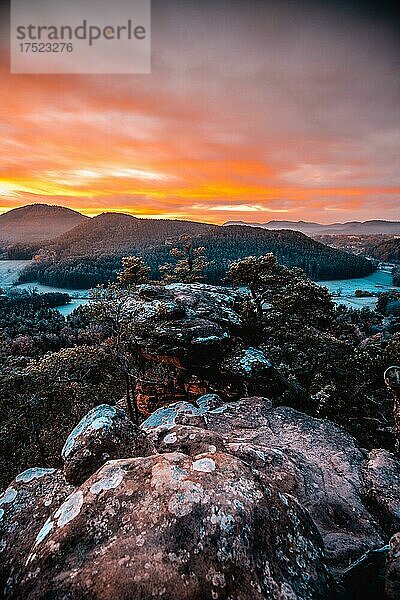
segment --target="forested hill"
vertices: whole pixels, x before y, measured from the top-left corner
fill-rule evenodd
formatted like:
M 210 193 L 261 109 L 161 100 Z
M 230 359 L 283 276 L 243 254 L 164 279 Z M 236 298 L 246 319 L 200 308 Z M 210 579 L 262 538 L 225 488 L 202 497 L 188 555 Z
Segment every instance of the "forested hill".
M 73 228 L 79 224 L 89 220 L 87 217 L 73 210 L 59 206 L 52 206 L 44 204 L 33 204 L 14 209 L 0 215 L 0 243 L 7 244 L 37 242 L 43 240 L 49 240 Z
M 185 233 L 196 235 L 220 228 L 218 226 L 201 223 L 187 221 L 156 219 L 140 219 L 126 214 L 116 213 L 104 213 L 80 224 L 52 241 L 49 247 L 56 252 L 58 257 L 85 256 L 96 254 L 108 254 L 129 252 L 141 248 L 163 243 L 170 238 L 176 238 Z
M 381 261 L 388 262 L 400 262 L 400 239 L 396 238 L 397 239 L 384 240 L 375 246 L 370 252 L 371 256 Z
M 34 263 L 21 274 L 21 281 L 35 281 L 57 287 L 86 288 L 113 280 L 120 265 L 121 257 L 128 254 L 142 256 L 151 269 L 152 278 L 159 278 L 159 266 L 174 260 L 169 253 L 172 247 L 179 244 L 179 235 L 190 233 L 196 247 L 204 247 L 207 260 L 212 263 L 206 270 L 206 282 L 221 284 L 231 261 L 251 255 L 259 256 L 271 252 L 275 254 L 280 262 L 289 266 L 300 266 L 312 279 L 321 280 L 360 277 L 370 274 L 373 269 L 371 262 L 361 257 L 328 247 L 298 232 L 285 230 L 273 231 L 237 226 L 222 227 L 183 221 L 153 220 L 138 219 L 124 215 L 103 215 L 73 229 L 57 239 L 49 247 L 54 253 L 50 259 Z
M 314 240 L 302 233 L 288 230 L 271 231 L 254 228 L 249 228 L 238 226 L 227 226 L 198 237 L 198 244 L 205 247 L 207 257 L 215 261 L 209 269 L 213 282 L 217 283 L 221 264 L 228 265 L 231 261 L 251 255 L 259 256 L 271 251 L 283 265 L 301 267 L 313 280 L 324 280 L 357 277 L 368 275 L 373 271 L 373 266 L 370 261 L 358 256 L 334 249 Z

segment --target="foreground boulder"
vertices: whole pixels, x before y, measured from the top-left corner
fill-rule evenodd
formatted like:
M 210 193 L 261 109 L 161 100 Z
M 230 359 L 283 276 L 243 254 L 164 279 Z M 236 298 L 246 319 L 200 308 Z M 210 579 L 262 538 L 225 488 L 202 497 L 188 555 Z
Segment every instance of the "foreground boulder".
M 353 438 L 343 430 L 329 421 L 316 419 L 287 407 L 273 408 L 271 403 L 262 398 L 246 398 L 203 413 L 207 429 L 207 435 L 216 434 L 224 440 L 226 451 L 238 457 L 258 470 L 266 482 L 273 483 L 283 492 L 293 495 L 309 512 L 324 539 L 327 563 L 338 573 L 370 549 L 382 546 L 385 542 L 385 534 L 376 516 L 372 514 L 364 501 L 365 487 L 363 476 L 364 455 L 356 446 Z M 165 432 L 165 437 L 160 436 L 159 451 L 168 451 L 166 441 L 174 439 L 174 450 L 184 449 L 188 452 L 186 436 L 174 424 L 181 413 L 186 410 L 186 405 L 178 404 L 157 411 L 141 426 L 151 434 L 153 427 Z M 199 443 L 200 432 L 192 442 Z M 194 415 L 198 409 L 192 408 Z
M 61 472 L 56 472 L 55 469 L 31 468 L 18 475 L 15 479 L 0 497 L 0 583 L 3 590 L 15 585 L 33 543 L 43 524 L 54 509 L 58 507 L 71 492 L 74 488 L 67 484 Z
M 227 445 L 224 440 L 219 434 L 191 425 L 177 425 L 172 432 L 167 432 L 161 428 L 157 431 L 157 435 L 154 439 L 160 453 L 174 452 L 176 451 L 184 453 L 188 455 L 193 456 L 203 453 L 227 452 Z
M 123 598 L 148 599 L 154 597 L 177 600 L 238 599 L 323 599 L 331 597 L 332 584 L 323 562 L 322 540 L 308 516 L 293 499 L 263 482 L 251 468 L 235 457 L 223 453 L 203 454 L 193 457 L 174 452 L 168 454 L 109 462 L 79 488 L 52 514 L 38 535 L 30 554 L 22 581 L 14 590 L 12 598 Z
M 6 598 L 92 599 L 134 598 L 257 600 L 308 600 L 333 598 L 343 600 L 393 600 L 399 597 L 399 535 L 390 538 L 398 526 L 399 460 L 386 450 L 360 451 L 351 436 L 329 421 L 314 418 L 287 407 L 276 407 L 262 397 L 245 398 L 233 403 L 223 403 L 218 395 L 205 395 L 193 403 L 179 402 L 156 411 L 137 429 L 128 422 L 124 412 L 104 405 L 90 412 L 69 437 L 63 452 L 66 474 L 80 485 L 74 488 L 67 484 L 62 473 L 51 469 L 31 469 L 17 477 L 0 499 L 0 518 L 4 528 L 0 548 L 4 557 L 1 576 Z
M 67 480 L 71 483 L 78 485 L 83 482 L 109 459 L 139 456 L 143 456 L 153 453 L 154 449 L 144 432 L 138 429 L 128 418 L 123 410 L 107 405 L 101 405 L 92 409 L 80 422 L 70 434 L 62 450 L 62 456 L 64 463 L 64 473 Z

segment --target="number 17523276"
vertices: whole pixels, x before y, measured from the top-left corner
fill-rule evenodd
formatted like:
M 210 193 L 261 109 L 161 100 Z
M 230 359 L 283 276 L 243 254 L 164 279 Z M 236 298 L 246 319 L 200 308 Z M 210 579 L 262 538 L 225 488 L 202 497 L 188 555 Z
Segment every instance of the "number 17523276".
M 19 48 L 21 52 L 26 53 L 32 52 L 33 53 L 52 53 L 73 52 L 73 43 L 62 43 L 58 42 L 50 43 L 51 42 L 45 43 L 33 43 L 23 42 L 19 44 Z

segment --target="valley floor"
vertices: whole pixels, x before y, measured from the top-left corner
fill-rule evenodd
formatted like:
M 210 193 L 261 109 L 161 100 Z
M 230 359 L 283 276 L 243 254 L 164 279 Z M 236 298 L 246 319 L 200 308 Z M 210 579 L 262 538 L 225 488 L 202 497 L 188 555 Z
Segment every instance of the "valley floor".
M 364 278 L 318 282 L 327 287 L 334 297 L 334 301 L 338 304 L 342 304 L 350 308 L 360 309 L 366 307 L 375 308 L 378 296 L 362 298 L 358 298 L 354 295 L 356 290 L 361 290 L 370 292 L 377 295 L 382 292 L 394 289 L 400 291 L 400 288 L 393 286 L 391 273 L 388 268 L 382 267 L 369 276 Z
M 373 309 L 376 305 L 378 294 L 393 289 L 400 290 L 400 288 L 393 287 L 392 281 L 391 268 L 383 266 L 368 277 L 360 278 L 325 281 L 317 282 L 322 286 L 327 287 L 334 297 L 334 301 L 338 304 L 342 304 L 350 308 L 360 309 L 366 307 Z M 67 305 L 57 308 L 65 317 L 79 306 L 87 302 L 88 294 L 88 290 L 79 289 L 56 288 L 35 282 L 33 283 L 25 283 L 14 287 L 18 290 L 35 288 L 39 293 L 56 292 L 67 293 L 72 297 L 72 301 Z M 24 260 L 6 260 L 0 262 L 0 287 L 10 288 L 17 278 L 19 273 L 30 261 Z M 359 289 L 377 294 L 373 297 L 359 298 L 355 297 L 354 292 Z

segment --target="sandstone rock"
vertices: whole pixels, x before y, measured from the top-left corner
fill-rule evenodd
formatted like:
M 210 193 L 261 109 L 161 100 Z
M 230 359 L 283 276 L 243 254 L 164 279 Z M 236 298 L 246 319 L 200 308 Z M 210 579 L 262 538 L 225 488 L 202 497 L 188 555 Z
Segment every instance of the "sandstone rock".
M 394 430 L 395 436 L 395 444 L 397 453 L 400 453 L 400 366 L 396 365 L 393 365 L 386 369 L 384 376 L 384 380 L 386 385 L 392 392 L 394 402 L 393 407 L 393 414 L 395 426 Z M 400 296 L 398 293 L 395 304 L 396 308 L 397 313 L 400 305 L 400 303 L 398 299 Z
M 1 589 L 5 589 L 15 584 L 31 547 L 39 531 L 51 512 L 63 502 L 73 489 L 65 480 L 61 472 L 46 468 L 30 468 L 17 476 L 7 489 L 0 497 L 0 581 Z
M 135 322 L 143 324 L 144 336 L 136 339 L 141 356 L 144 360 L 144 382 L 138 382 L 136 391 L 141 413 L 147 416 L 160 406 L 179 400 L 194 400 L 193 389 L 197 388 L 201 393 L 214 392 L 227 401 L 244 395 L 265 393 L 270 382 L 272 389 L 284 390 L 287 386 L 279 378 L 260 348 L 244 348 L 240 336 L 242 331 L 241 322 L 241 305 L 245 297 L 244 293 L 225 288 L 196 283 L 194 284 L 146 285 L 138 286 L 128 307 Z M 161 378 L 154 375 L 154 367 L 168 371 L 162 377 L 164 385 L 148 383 Z
M 130 304 L 130 309 L 143 324 L 151 323 L 151 331 L 146 333 L 145 345 L 149 352 L 159 355 L 172 355 L 181 359 L 183 363 L 194 358 L 199 353 L 204 360 L 204 351 L 212 350 L 219 351 L 228 344 L 232 334 L 240 327 L 239 303 L 243 295 L 238 292 L 225 288 L 198 283 L 188 284 L 175 283 L 166 286 L 152 285 L 139 285 L 137 291 Z M 210 359 L 214 356 L 210 352 Z
M 126 460 L 110 461 L 79 488 L 52 514 L 38 535 L 29 557 L 22 581 L 12 589 L 11 598 L 61 598 L 110 600 L 116 598 L 148 599 L 154 597 L 170 600 L 205 600 L 212 599 L 259 600 L 274 599 L 323 600 L 332 596 L 332 584 L 324 565 L 320 536 L 307 515 L 291 497 L 275 491 L 274 487 L 263 483 L 252 469 L 233 456 L 218 452 L 191 457 L 178 452 Z
M 2 574 L 7 598 L 105 599 L 136 598 L 256 600 L 323 599 L 332 597 L 333 590 L 327 567 L 343 585 L 343 600 L 379 599 L 383 593 L 384 564 L 389 533 L 398 527 L 399 459 L 385 450 L 361 451 L 351 436 L 329 421 L 312 418 L 289 407 L 275 407 L 265 398 L 253 397 L 226 404 L 217 395 L 200 396 L 196 403 L 178 402 L 156 411 L 137 430 L 121 410 L 104 405 L 89 412 L 70 436 L 64 448 L 65 469 L 71 481 L 82 482 L 76 490 L 67 485 L 61 473 L 46 469 L 29 470 L 15 480 L 0 499 L 0 517 L 6 525 L 0 548 L 5 557 Z M 387 598 L 398 598 L 400 542 L 393 537 L 386 575 Z
M 345 598 L 349 600 L 388 600 L 384 590 L 385 584 L 385 577 L 386 563 L 390 545 L 386 545 L 381 548 L 370 550 L 363 555 L 342 573 L 341 582 L 343 591 L 340 598 Z
M 398 533 L 392 537 L 390 541 L 390 546 L 389 555 L 387 561 L 385 581 L 385 591 L 387 600 L 398 600 L 400 597 L 400 533 Z
M 216 394 L 206 394 L 197 399 L 196 403 L 199 408 L 209 410 L 214 410 L 222 406 L 224 403 L 220 397 Z
M 258 455 L 258 459 L 265 462 L 264 469 L 257 463 L 259 469 L 264 472 L 268 479 L 274 481 L 296 497 L 302 506 L 306 507 L 324 539 L 328 564 L 336 570 L 341 570 L 368 550 L 384 545 L 384 532 L 363 502 L 364 492 L 364 483 L 362 475 L 363 456 L 352 437 L 343 430 L 329 421 L 316 419 L 287 407 L 272 408 L 269 404 L 251 399 L 244 399 L 236 403 L 227 404 L 220 414 L 208 413 L 208 430 L 215 431 L 231 442 L 230 451 L 248 457 L 252 448 Z
M 384 529 L 391 535 L 400 531 L 400 461 L 395 455 L 384 449 L 374 449 L 369 454 L 369 459 L 364 468 L 364 478 L 366 486 L 366 496 L 371 506 L 373 506 L 377 514 Z
M 207 427 L 205 416 L 201 414 L 196 415 L 182 412 L 176 415 L 175 421 L 175 425 L 183 425 L 191 427 L 199 427 L 203 429 Z
M 176 451 L 193 456 L 203 453 L 214 453 L 218 451 L 226 451 L 226 446 L 223 439 L 219 434 L 194 426 L 181 426 L 179 425 L 174 427 L 172 432 L 159 429 L 159 433 L 158 438 L 154 440 L 159 453 L 177 452 Z
M 179 410 L 178 406 L 178 412 L 174 418 L 174 425 L 186 425 L 192 427 L 200 427 L 204 429 L 208 428 L 205 416 L 208 411 L 217 409 L 224 404 L 221 398 L 216 394 L 207 394 L 201 396 L 194 401 L 192 405 L 194 408 L 186 410 L 184 407 L 189 407 L 185 403 Z
M 107 405 L 101 405 L 92 409 L 80 422 L 70 434 L 62 450 L 62 456 L 64 463 L 64 471 L 66 479 L 77 486 L 84 481 L 108 460 L 112 458 L 120 458 L 140 456 L 145 456 L 154 452 L 154 448 L 143 431 L 136 427 L 128 418 L 123 410 Z
M 364 501 L 365 492 L 363 474 L 364 455 L 356 446 L 353 438 L 340 428 L 328 421 L 316 419 L 287 407 L 273 408 L 270 402 L 262 398 L 253 397 L 226 404 L 213 411 L 206 411 L 203 415 L 207 423 L 207 434 L 216 433 L 224 440 L 226 450 L 256 468 L 267 483 L 273 483 L 283 492 L 291 494 L 308 510 L 324 539 L 328 564 L 338 573 L 371 548 L 377 548 L 384 544 L 384 532 Z M 183 432 L 174 426 L 176 414 L 187 409 L 181 406 L 170 406 L 155 413 L 142 426 L 148 431 L 155 425 L 166 427 L 170 436 L 176 436 L 176 449 Z M 190 437 L 181 441 L 189 455 Z M 165 452 L 165 445 L 162 441 L 160 448 Z M 196 412 L 192 406 L 189 410 Z
M 147 432 L 159 427 L 166 429 L 171 429 L 175 424 L 180 423 L 179 419 L 183 417 L 187 418 L 187 424 L 196 424 L 205 425 L 204 415 L 211 413 L 216 413 L 226 410 L 223 406 L 211 410 L 210 412 L 208 402 L 201 403 L 199 406 L 186 402 L 179 402 L 168 405 L 170 406 L 160 408 L 154 412 L 151 416 L 142 423 L 141 428 L 142 429 Z M 192 422 L 191 418 L 198 420 Z M 198 417 L 202 418 L 199 421 Z
M 243 331 L 241 317 L 241 310 L 246 294 L 230 289 L 198 283 L 188 284 L 175 284 L 165 285 L 138 285 L 125 309 L 140 327 L 144 335 L 138 334 L 135 339 L 139 355 L 143 361 L 143 379 L 137 382 L 136 397 L 141 413 L 147 417 L 159 407 L 177 401 L 194 401 L 196 396 L 214 392 L 227 402 L 245 395 L 280 395 L 287 391 L 290 404 L 303 408 L 311 401 L 307 393 L 284 378 L 273 366 L 261 348 L 245 347 L 241 338 Z

